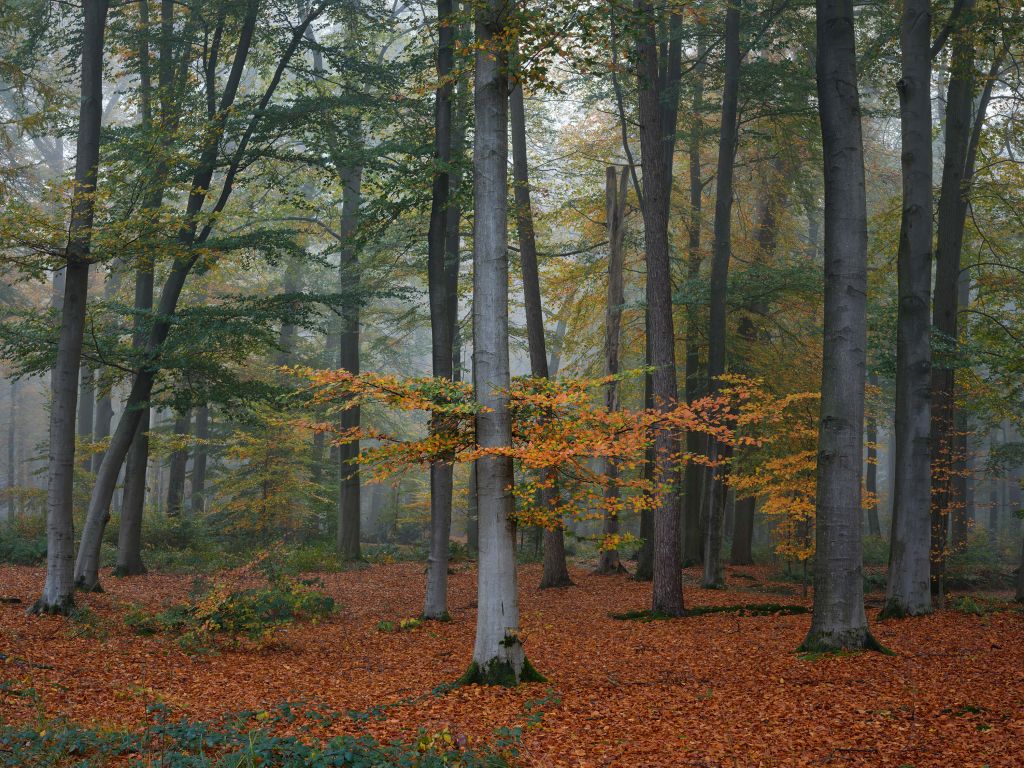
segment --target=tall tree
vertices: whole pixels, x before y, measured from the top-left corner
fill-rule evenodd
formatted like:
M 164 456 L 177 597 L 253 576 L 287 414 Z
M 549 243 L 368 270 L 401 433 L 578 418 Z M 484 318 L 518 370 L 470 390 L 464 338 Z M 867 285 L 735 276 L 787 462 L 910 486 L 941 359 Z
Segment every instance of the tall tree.
M 817 87 L 822 138 L 824 182 L 825 276 L 823 362 L 818 447 L 813 618 L 802 648 L 810 651 L 861 650 L 875 644 L 868 628 L 863 602 L 861 494 L 866 362 L 867 220 L 861 116 L 857 80 L 853 0 L 817 0 Z
M 510 99 L 511 139 L 513 162 L 515 213 L 518 234 L 531 375 L 536 378 L 549 379 L 548 357 L 545 338 L 537 252 L 531 200 L 528 162 L 524 95 L 521 81 L 511 87 Z M 543 571 L 540 586 L 544 588 L 569 586 L 573 584 L 567 569 L 564 540 L 564 529 L 561 521 L 555 521 L 551 527 L 545 527 L 543 534 Z M 553 477 L 548 479 L 550 486 L 541 489 L 542 506 L 549 509 L 557 506 L 558 491 Z
M 436 62 L 438 85 L 435 94 L 434 170 L 431 211 L 428 235 L 428 290 L 430 310 L 432 367 L 434 378 L 452 380 L 453 374 L 454 323 L 448 304 L 457 298 L 449 295 L 449 271 L 458 268 L 458 263 L 451 265 L 448 248 L 448 207 L 451 203 L 450 165 L 452 160 L 454 43 L 453 4 L 450 0 L 439 0 L 437 4 L 438 40 Z M 451 522 L 453 486 L 453 464 L 449 461 L 434 461 L 430 467 L 430 548 L 428 558 L 427 581 L 423 614 L 426 619 L 448 619 L 447 590 L 448 559 Z M 431 427 L 434 432 L 443 434 L 446 427 L 444 419 L 436 417 Z
M 920 615 L 931 611 L 930 574 L 930 486 L 931 354 L 930 333 L 932 237 L 932 165 L 930 0 L 904 0 L 901 28 L 901 53 L 902 75 L 898 85 L 901 111 L 902 213 L 898 257 L 898 300 L 895 415 L 894 428 L 895 474 L 891 545 L 884 616 Z
M 629 168 L 624 168 L 620 174 L 614 165 L 606 169 L 606 227 L 609 251 L 604 351 L 606 376 L 616 377 L 620 369 L 620 349 L 621 323 L 624 301 L 624 247 L 626 200 L 628 188 Z M 614 460 L 608 460 L 605 472 L 607 480 L 605 495 L 608 500 L 608 509 L 605 515 L 603 532 L 606 537 L 613 537 L 620 531 L 616 503 L 620 493 L 618 485 L 618 466 Z M 601 551 L 597 569 L 598 573 L 606 574 L 624 571 L 616 548 L 608 548 Z M 610 413 L 619 410 L 618 382 L 612 377 L 605 390 L 605 406 Z
M 193 454 L 193 463 L 190 505 L 192 516 L 199 516 L 205 511 L 206 478 L 209 449 L 207 444 L 210 436 L 210 410 L 208 404 L 196 408 L 195 423 L 195 446 Z
M 13 519 L 17 512 L 16 494 L 14 490 L 17 484 L 17 426 L 18 414 L 19 382 L 17 378 L 12 377 L 9 382 L 9 417 L 7 435 L 7 519 Z
M 252 44 L 260 7 L 258 0 L 248 0 L 239 23 L 233 59 L 218 102 L 216 98 L 218 67 L 211 61 L 205 69 L 207 94 L 211 108 L 208 118 L 209 138 L 196 162 L 182 225 L 176 238 L 178 252 L 162 289 L 155 316 L 147 334 L 142 365 L 133 378 L 123 415 L 112 437 L 94 485 L 75 569 L 75 582 L 85 589 L 94 589 L 100 584 L 98 575 L 100 544 L 118 474 L 141 422 L 144 405 L 149 399 L 159 371 L 162 347 L 171 329 L 181 294 L 187 279 L 203 255 L 202 247 L 213 231 L 216 216 L 204 218 L 199 216 L 211 194 L 211 187 L 229 116 L 232 111 Z M 240 137 L 232 148 L 219 193 L 208 213 L 217 214 L 227 205 L 254 133 L 264 116 L 285 71 L 297 49 L 307 27 L 325 9 L 321 3 L 309 11 L 290 33 L 291 37 L 281 54 L 269 82 L 254 107 Z M 225 17 L 220 18 L 222 33 Z
M 676 371 L 668 222 L 681 64 L 681 21 L 677 8 L 669 9 L 668 24 L 647 0 L 637 0 L 636 7 L 641 26 L 637 48 L 637 67 L 640 80 L 639 113 L 643 191 L 642 209 L 647 270 L 646 283 L 654 407 L 663 410 L 673 409 L 678 396 Z M 677 485 L 669 480 L 678 476 L 677 458 L 680 435 L 663 425 L 655 430 L 655 470 L 659 491 L 653 514 L 653 575 L 652 608 L 657 613 L 680 615 L 683 609 L 679 548 L 679 511 Z M 667 31 L 659 38 L 659 27 Z
M 186 445 L 176 444 L 170 456 L 166 502 L 166 515 L 171 516 L 177 516 L 181 514 L 184 508 L 185 488 L 187 471 L 188 449 Z M 176 417 L 173 427 L 173 433 L 176 443 L 183 443 L 191 431 L 191 411 L 187 410 Z
M 74 529 L 72 516 L 75 451 L 75 420 L 85 317 L 100 147 L 100 132 L 102 116 L 103 52 L 108 0 L 83 0 L 83 12 L 80 105 L 74 190 L 68 240 L 65 252 L 66 267 L 60 332 L 51 382 L 47 508 L 47 573 L 42 595 L 30 610 L 34 613 L 67 613 L 74 607 Z
M 474 91 L 475 132 L 474 137 L 474 255 L 473 304 L 475 391 L 481 410 L 477 416 L 477 440 L 482 449 L 501 449 L 511 445 L 509 398 L 507 190 L 508 130 L 507 18 L 511 8 L 506 0 L 488 0 L 477 5 L 475 21 L 477 51 Z M 464 679 L 469 682 L 514 684 L 533 676 L 520 639 L 512 486 L 514 477 L 511 457 L 488 453 L 476 462 L 479 518 L 478 611 L 472 664 Z

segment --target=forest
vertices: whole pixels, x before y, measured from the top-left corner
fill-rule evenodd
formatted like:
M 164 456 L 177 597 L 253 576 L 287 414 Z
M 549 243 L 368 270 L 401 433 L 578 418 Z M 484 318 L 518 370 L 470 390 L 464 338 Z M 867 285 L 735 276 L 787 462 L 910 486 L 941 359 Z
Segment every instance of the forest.
M 0 440 L 0 766 L 511 768 L 515 766 L 1011 768 L 1024 765 L 1024 11 L 1020 0 L 69 0 L 0 0 Z

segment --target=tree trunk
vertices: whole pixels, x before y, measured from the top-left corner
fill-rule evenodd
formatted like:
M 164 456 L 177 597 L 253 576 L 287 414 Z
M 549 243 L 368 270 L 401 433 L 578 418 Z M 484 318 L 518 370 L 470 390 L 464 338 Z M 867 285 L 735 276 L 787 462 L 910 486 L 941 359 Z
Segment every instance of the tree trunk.
M 705 57 L 706 49 L 701 40 L 698 44 L 698 63 L 696 68 L 691 107 L 691 124 L 688 150 L 689 170 L 690 217 L 688 228 L 687 278 L 692 283 L 699 281 L 702 258 L 701 246 L 702 185 L 700 152 L 704 125 L 701 116 L 703 108 Z M 700 563 L 703 558 L 704 527 L 701 520 L 703 466 L 689 461 L 684 468 L 684 526 L 682 563 L 684 567 Z M 701 373 L 698 329 L 701 314 L 695 302 L 689 302 L 686 308 L 687 332 L 685 366 L 685 395 L 688 403 L 692 403 L 701 393 Z M 703 433 L 690 430 L 686 436 L 686 450 L 694 455 L 706 452 L 707 448 Z
M 878 452 L 877 448 L 878 438 L 878 422 L 873 413 L 866 420 L 866 439 L 867 445 L 865 490 L 870 498 L 869 505 L 866 511 L 868 534 L 873 537 L 881 536 L 878 508 Z M 874 378 L 873 374 L 869 374 L 869 381 Z
M 901 34 L 902 76 L 898 84 L 901 108 L 903 195 L 900 241 L 898 252 L 898 303 L 895 418 L 894 425 L 895 474 L 893 514 L 886 601 L 882 616 L 920 615 L 931 612 L 930 571 L 930 498 L 931 364 L 930 329 L 932 238 L 932 158 L 931 115 L 930 0 L 904 0 Z
M 451 189 L 449 168 L 452 157 L 453 89 L 450 81 L 453 68 L 454 27 L 452 21 L 453 6 L 451 0 L 437 0 L 438 43 L 436 66 L 439 86 L 435 93 L 434 171 L 431 212 L 428 235 L 428 286 L 431 327 L 432 366 L 434 378 L 449 380 L 453 378 L 453 354 L 454 314 L 450 311 L 449 302 L 458 298 L 449 293 L 449 274 L 452 268 L 447 247 L 448 224 L 447 217 Z M 428 559 L 426 590 L 423 613 L 424 618 L 444 620 L 449 619 L 447 599 L 449 541 L 451 525 L 453 482 L 453 463 L 446 458 L 430 465 L 430 548 Z M 436 435 L 448 432 L 447 419 L 436 415 L 430 427 Z
M 508 145 L 508 90 L 507 57 L 504 51 L 505 18 L 511 7 L 503 0 L 487 0 L 476 9 L 476 38 L 479 48 L 476 57 L 474 163 L 474 253 L 473 312 L 476 400 L 484 410 L 477 417 L 477 441 L 482 449 L 504 448 L 512 444 L 508 396 L 510 382 L 508 330 L 507 174 Z M 479 525 L 478 611 L 473 661 L 464 678 L 466 682 L 514 684 L 533 677 L 520 639 L 512 487 L 514 480 L 512 460 L 507 456 L 487 455 L 477 461 Z
M 362 167 L 344 169 L 342 174 L 343 194 L 341 229 L 342 246 L 339 272 L 342 290 L 354 292 L 355 298 L 346 304 L 342 311 L 340 338 L 339 367 L 357 375 L 360 371 L 360 298 L 358 294 L 360 282 L 360 270 L 358 252 L 355 243 L 361 199 Z M 336 546 L 338 552 L 345 560 L 357 560 L 361 558 L 360 541 L 360 471 L 356 460 L 360 452 L 359 440 L 339 445 L 339 490 L 338 523 Z M 342 411 L 340 420 L 343 431 L 360 425 L 360 409 L 358 405 Z
M 149 445 L 149 434 L 151 415 L 150 409 L 146 406 L 142 412 L 136 433 L 130 447 L 125 466 L 121 513 L 118 534 L 118 548 L 115 575 L 120 577 L 146 574 L 141 552 L 141 535 L 145 504 L 147 484 Z M 126 408 L 122 420 L 128 414 Z
M 644 201 L 642 207 L 647 268 L 646 282 L 654 407 L 665 412 L 674 408 L 678 395 L 676 378 L 671 276 L 668 225 L 680 71 L 680 15 L 670 14 L 667 40 L 659 42 L 657 30 L 661 23 L 647 0 L 637 0 L 637 10 L 644 23 L 637 49 L 640 76 L 639 109 Z M 652 611 L 667 615 L 682 615 L 683 601 L 678 541 L 679 516 L 676 455 L 679 449 L 679 435 L 668 427 L 655 429 L 655 480 L 659 488 L 653 512 L 653 574 Z M 659 61 L 659 47 L 665 50 L 664 61 Z
M 1016 576 L 1016 580 L 1015 601 L 1020 602 L 1024 602 L 1024 539 L 1022 537 L 1021 554 Z
M 206 511 L 205 492 L 209 449 L 207 442 L 210 436 L 210 411 L 208 405 L 204 405 L 196 409 L 195 422 L 195 430 L 196 442 L 193 455 L 193 463 L 190 505 L 192 516 L 200 516 Z
M 543 323 L 543 313 L 530 194 L 526 136 L 524 98 L 521 85 L 517 83 L 511 89 L 510 100 L 511 140 L 513 160 L 515 210 L 520 252 L 529 353 L 531 365 L 531 377 L 549 378 L 548 360 Z M 551 523 L 552 527 L 545 527 L 543 534 L 544 555 L 541 588 L 564 587 L 573 584 L 568 572 L 565 556 L 563 522 L 559 520 Z M 552 476 L 551 486 L 540 490 L 541 505 L 546 508 L 557 507 L 558 489 Z
M 78 440 L 80 444 L 92 443 L 93 433 L 95 406 L 95 389 L 94 385 L 95 373 L 87 362 L 80 368 L 79 377 L 78 412 L 77 423 Z M 78 464 L 85 470 L 90 470 L 92 463 L 92 453 L 86 452 Z
M 867 222 L 861 118 L 857 81 L 854 24 L 852 0 L 817 0 L 817 82 L 824 162 L 825 279 L 822 388 L 818 449 L 813 615 L 810 630 L 801 648 L 808 651 L 862 650 L 875 644 L 868 630 L 863 601 L 861 496 L 866 360 Z
M 735 500 L 735 516 L 730 557 L 730 564 L 735 565 L 753 565 L 752 548 L 756 501 L 755 497 L 742 497 Z
M 74 191 L 67 247 L 64 295 L 56 359 L 51 378 L 47 511 L 47 573 L 42 595 L 30 610 L 34 613 L 68 613 L 74 607 L 74 549 L 73 494 L 75 454 L 75 419 L 87 297 L 92 228 L 95 208 L 95 194 L 99 157 L 102 108 L 103 49 L 108 0 L 83 0 L 84 26 L 82 36 L 81 93 Z
M 173 451 L 170 458 L 166 505 L 166 515 L 171 517 L 180 515 L 184 506 L 185 486 L 187 470 L 188 452 L 187 447 L 182 447 Z M 187 411 L 174 420 L 174 436 L 179 439 L 189 435 L 191 428 L 191 412 Z
M 654 513 L 647 505 L 641 510 L 639 532 L 641 544 L 638 552 L 634 578 L 639 581 L 649 581 L 653 580 L 654 540 Z M 656 452 L 652 445 L 645 450 L 644 465 L 644 479 L 649 484 L 653 484 L 656 474 Z M 645 364 L 649 369 L 652 365 L 650 308 L 645 313 Z M 644 378 L 644 409 L 649 410 L 654 408 L 653 377 L 648 371 Z
M 932 451 L 931 526 L 931 586 L 933 598 L 943 607 L 945 558 L 948 543 L 948 520 L 950 512 L 962 505 L 963 484 L 957 481 L 952 470 L 961 462 L 958 453 L 961 446 L 956 434 L 957 415 L 955 405 L 955 359 L 959 342 L 958 314 L 960 310 L 961 257 L 968 200 L 983 121 L 1005 48 L 993 59 L 986 82 L 975 104 L 975 57 L 974 38 L 977 31 L 966 21 L 953 31 L 949 82 L 945 106 L 945 144 L 939 200 L 937 208 L 934 297 L 932 307 L 932 323 L 945 352 L 937 355 L 932 370 L 932 395 L 931 438 Z M 963 15 L 973 12 L 974 0 L 965 0 Z
M 17 437 L 18 401 L 19 381 L 15 378 L 11 378 L 9 382 L 9 418 L 7 440 L 7 519 L 11 520 L 15 518 L 17 511 L 17 506 L 15 489 L 18 484 L 17 471 Z
M 609 244 L 608 279 L 604 352 L 606 376 L 616 376 L 620 370 L 619 356 L 622 312 L 625 301 L 624 290 L 624 260 L 625 210 L 629 179 L 629 168 L 624 168 L 620 174 L 614 166 L 609 166 L 606 171 L 606 227 Z M 619 495 L 617 462 L 608 460 L 605 473 L 607 481 L 605 496 L 608 508 L 605 512 L 603 533 L 606 538 L 615 536 L 619 533 L 618 505 Z M 617 548 L 608 548 L 601 551 L 597 568 L 597 573 L 606 574 L 624 572 Z M 613 379 L 607 386 L 605 392 L 605 406 L 610 413 L 619 409 L 618 383 Z
M 719 388 L 719 379 L 726 371 L 727 305 L 728 274 L 731 255 L 731 215 L 733 200 L 733 178 L 738 128 L 738 103 L 741 57 L 739 40 L 740 34 L 740 4 L 730 1 L 726 14 L 725 45 L 725 65 L 717 166 L 713 248 L 710 287 L 710 308 L 708 332 L 708 387 L 713 394 Z M 722 488 L 727 478 L 726 463 L 732 452 L 729 445 L 708 439 L 709 457 L 712 463 L 708 476 L 708 522 L 705 537 L 704 566 L 702 584 L 706 589 L 724 587 L 723 546 L 723 522 L 726 494 Z

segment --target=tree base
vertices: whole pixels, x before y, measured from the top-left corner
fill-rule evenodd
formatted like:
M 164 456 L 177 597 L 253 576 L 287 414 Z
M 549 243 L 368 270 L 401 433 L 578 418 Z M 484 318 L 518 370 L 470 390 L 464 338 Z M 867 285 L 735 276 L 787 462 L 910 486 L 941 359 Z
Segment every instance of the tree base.
M 603 564 L 594 569 L 593 573 L 600 575 L 625 575 L 629 577 L 630 573 L 627 568 L 623 565 L 621 561 L 617 561 L 612 565 L 604 566 Z
M 575 584 L 566 572 L 563 574 L 544 574 L 539 585 L 540 589 L 560 588 L 573 587 Z
M 908 609 L 905 605 L 894 599 L 889 599 L 879 613 L 877 617 L 878 622 L 893 619 L 902 619 L 926 615 L 932 612 L 929 610 L 916 611 Z
M 127 564 L 118 564 L 114 571 L 114 576 L 118 578 L 146 575 L 149 571 L 141 561 L 137 563 Z
M 75 589 L 82 592 L 91 593 L 104 593 L 104 589 L 98 580 L 92 583 L 88 583 L 83 577 L 80 577 L 75 580 Z
M 894 655 L 892 651 L 881 645 L 866 628 L 856 629 L 839 632 L 811 631 L 796 652 L 815 655 L 827 655 L 848 652 L 873 651 L 889 655 Z
M 76 609 L 75 603 L 73 595 L 69 595 L 55 603 L 51 603 L 41 596 L 26 612 L 27 615 L 33 615 L 37 616 L 48 615 L 53 615 L 70 616 Z
M 493 659 L 483 667 L 474 661 L 463 675 L 454 684 L 455 688 L 466 685 L 498 685 L 506 687 L 514 687 L 520 683 L 541 682 L 548 682 L 546 678 L 534 668 L 528 659 L 524 657 L 522 669 L 517 679 L 511 663 L 497 659 Z
M 435 615 L 429 615 L 425 613 L 421 614 L 421 619 L 425 621 L 448 622 L 452 621 L 450 614 L 446 611 Z

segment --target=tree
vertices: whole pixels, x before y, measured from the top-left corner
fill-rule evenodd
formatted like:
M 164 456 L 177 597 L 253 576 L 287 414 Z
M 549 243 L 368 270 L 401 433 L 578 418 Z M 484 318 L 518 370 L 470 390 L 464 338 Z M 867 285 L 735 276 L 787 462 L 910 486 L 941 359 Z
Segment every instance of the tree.
M 718 154 L 709 322 L 708 329 L 708 387 L 714 392 L 726 367 L 727 301 L 729 263 L 732 249 L 731 234 L 733 198 L 733 176 L 737 138 L 739 85 L 741 60 L 740 43 L 740 5 L 730 1 L 726 13 L 725 46 L 725 66 Z M 723 463 L 729 460 L 728 449 L 711 442 L 708 447 L 711 464 L 708 477 L 708 518 L 705 542 L 702 587 L 717 588 L 725 585 L 722 556 L 726 494 Z
M 640 79 L 639 111 L 643 189 L 642 208 L 647 270 L 646 283 L 652 374 L 652 393 L 655 407 L 668 411 L 673 408 L 678 397 L 676 374 L 668 221 L 681 63 L 680 9 L 670 8 L 666 39 L 659 39 L 660 20 L 647 0 L 637 0 L 637 11 L 641 26 L 637 48 L 637 67 Z M 677 488 L 658 485 L 664 489 L 653 511 L 653 576 L 652 607 L 657 614 L 681 615 L 683 608 L 678 537 L 679 520 Z M 661 478 L 676 477 L 680 435 L 664 424 L 656 427 L 654 472 Z
M 866 363 L 867 214 L 852 0 L 818 0 L 816 70 L 824 164 L 825 281 L 823 363 L 818 446 L 814 588 L 814 610 L 810 630 L 801 647 L 809 651 L 861 650 L 876 645 L 868 630 L 863 601 L 861 518 L 861 493 Z
M 430 308 L 432 366 L 434 377 L 451 380 L 453 376 L 454 314 L 449 305 L 458 298 L 449 290 L 453 270 L 457 279 L 458 261 L 449 258 L 448 241 L 448 207 L 452 204 L 450 166 L 452 159 L 453 83 L 455 25 L 451 0 L 439 0 L 437 7 L 438 40 L 436 61 L 438 85 L 435 93 L 434 142 L 434 170 L 428 242 L 428 289 Z M 451 523 L 453 487 L 453 464 L 439 460 L 430 466 L 430 549 L 428 557 L 427 583 L 423 614 L 426 619 L 448 619 L 447 594 L 448 554 Z M 440 422 L 431 426 L 436 432 L 444 432 L 445 424 Z
M 607 295 L 604 350 L 606 375 L 611 377 L 605 392 L 605 406 L 610 413 L 619 408 L 618 383 L 616 377 L 620 370 L 619 356 L 622 313 L 624 301 L 624 248 L 626 201 L 628 189 L 629 169 L 625 167 L 620 174 L 615 166 L 608 166 L 606 173 L 606 226 L 609 246 Z M 616 536 L 619 532 L 619 524 L 617 504 L 620 491 L 618 485 L 619 468 L 614 461 L 608 459 L 606 470 L 608 482 L 605 494 L 610 509 L 605 513 L 603 532 L 606 537 Z M 620 561 L 617 549 L 608 548 L 601 550 L 597 572 L 605 574 L 626 571 Z
M 884 616 L 918 615 L 930 612 L 930 509 L 931 465 L 930 461 L 931 377 L 930 314 L 931 294 L 932 220 L 931 73 L 930 0 L 905 0 L 901 25 L 901 50 L 902 76 L 898 84 L 902 140 L 903 200 L 898 259 L 898 311 L 894 437 L 895 464 L 892 534 Z
M 108 7 L 107 0 L 85 0 L 83 7 L 81 98 L 77 143 L 74 194 L 67 246 L 65 250 L 66 268 L 60 331 L 56 362 L 52 372 L 47 505 L 47 573 L 42 595 L 30 610 L 34 613 L 68 613 L 74 606 L 73 554 L 74 536 L 72 513 L 75 454 L 75 420 L 84 328 L 100 147 L 104 34 Z
M 509 400 L 507 199 L 508 97 L 506 22 L 511 6 L 504 0 L 488 0 L 477 7 L 475 22 L 477 48 L 474 102 L 476 120 L 474 140 L 474 263 L 473 298 L 474 358 L 477 403 L 484 409 L 477 416 L 477 439 L 482 448 L 499 448 L 512 445 Z M 476 462 L 479 524 L 478 609 L 472 664 L 464 678 L 468 682 L 514 684 L 539 677 L 527 661 L 520 637 L 512 488 L 514 482 L 512 458 L 490 453 Z

